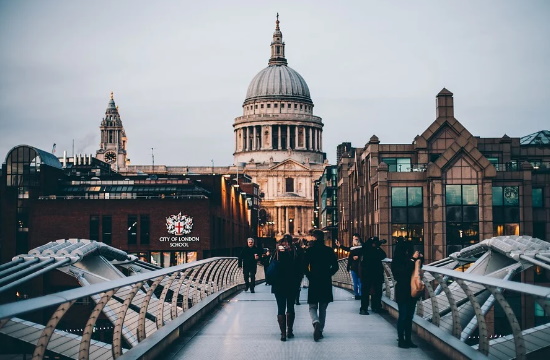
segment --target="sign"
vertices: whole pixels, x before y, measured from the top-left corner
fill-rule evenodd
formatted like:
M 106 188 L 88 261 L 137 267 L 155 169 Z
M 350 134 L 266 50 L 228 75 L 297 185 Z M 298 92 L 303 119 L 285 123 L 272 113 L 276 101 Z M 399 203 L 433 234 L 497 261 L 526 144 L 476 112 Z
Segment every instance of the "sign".
M 160 237 L 160 242 L 170 242 L 170 247 L 189 247 L 189 242 L 197 242 L 201 239 L 197 236 L 180 236 L 182 235 L 186 235 L 191 233 L 193 228 L 193 217 L 186 215 L 182 215 L 181 212 L 176 215 L 171 215 L 168 217 L 166 217 L 166 222 L 167 232 L 173 236 Z

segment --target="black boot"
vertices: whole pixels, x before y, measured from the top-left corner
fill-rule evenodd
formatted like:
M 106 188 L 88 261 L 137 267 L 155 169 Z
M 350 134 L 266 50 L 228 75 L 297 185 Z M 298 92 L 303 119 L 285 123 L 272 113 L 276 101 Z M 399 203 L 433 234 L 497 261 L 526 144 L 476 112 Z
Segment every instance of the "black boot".
M 281 333 L 281 336 L 280 340 L 282 341 L 286 341 L 286 334 L 287 336 L 286 329 L 286 319 L 285 315 L 277 315 L 277 318 Z
M 295 313 L 286 313 L 287 331 L 287 336 L 290 340 L 290 338 L 294 338 L 293 330 L 293 326 L 295 318 Z

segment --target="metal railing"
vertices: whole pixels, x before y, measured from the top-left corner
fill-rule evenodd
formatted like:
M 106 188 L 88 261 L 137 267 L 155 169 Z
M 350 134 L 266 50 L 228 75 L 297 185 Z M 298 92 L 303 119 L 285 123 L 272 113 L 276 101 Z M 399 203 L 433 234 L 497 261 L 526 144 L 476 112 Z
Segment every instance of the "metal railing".
M 423 266 L 423 280 L 426 287 L 424 298 L 418 301 L 414 321 L 417 334 L 426 339 L 445 353 L 456 358 L 524 359 L 550 355 L 550 288 L 486 276 L 475 275 L 451 269 L 433 266 Z M 397 316 L 398 310 L 394 295 L 395 282 L 391 270 L 391 260 L 383 262 L 385 270 L 383 300 L 392 315 Z M 342 258 L 339 262 L 339 271 L 333 278 L 333 284 L 340 287 L 352 289 L 352 281 L 346 270 L 347 260 Z M 517 265 L 513 264 L 500 270 L 506 274 L 505 279 L 509 279 L 518 272 Z
M 0 305 L 0 334 L 9 338 L 12 344 L 23 342 L 34 345 L 33 359 L 41 359 L 48 355 L 82 359 L 113 359 L 129 357 L 135 358 L 147 353 L 171 335 L 164 328 L 177 332 L 181 325 L 195 315 L 200 316 L 206 305 L 217 303 L 242 287 L 243 282 L 242 271 L 237 265 L 237 258 L 220 258 L 207 259 L 169 268 L 146 272 L 127 277 L 8 304 Z M 256 279 L 264 279 L 263 267 L 259 266 Z M 161 331 L 165 332 L 160 336 L 154 334 Z

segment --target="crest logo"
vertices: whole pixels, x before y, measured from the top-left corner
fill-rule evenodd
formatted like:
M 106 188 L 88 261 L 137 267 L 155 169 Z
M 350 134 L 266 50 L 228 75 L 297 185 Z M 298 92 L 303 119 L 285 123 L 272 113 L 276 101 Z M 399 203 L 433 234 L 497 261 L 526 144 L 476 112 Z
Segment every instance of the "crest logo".
M 177 236 L 181 235 L 188 234 L 192 231 L 193 223 L 192 217 L 185 215 L 181 215 L 181 211 L 178 215 L 172 215 L 166 218 L 166 225 L 168 233 L 173 234 Z

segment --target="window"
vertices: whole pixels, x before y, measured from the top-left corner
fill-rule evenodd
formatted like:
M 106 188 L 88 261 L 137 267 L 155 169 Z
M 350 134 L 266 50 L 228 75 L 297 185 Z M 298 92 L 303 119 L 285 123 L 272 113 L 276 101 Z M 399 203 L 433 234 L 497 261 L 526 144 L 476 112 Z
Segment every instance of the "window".
M 274 105 L 274 108 L 278 108 L 278 104 L 276 102 Z
M 543 189 L 541 188 L 533 188 L 532 191 L 532 206 L 535 208 L 539 208 L 543 207 Z
M 133 245 L 137 244 L 137 237 L 138 219 L 136 215 L 128 215 L 127 222 L 127 242 L 129 245 Z
M 294 104 L 294 109 L 297 109 L 297 104 Z
M 271 108 L 271 104 L 267 104 L 267 108 Z
M 286 192 L 294 192 L 294 179 L 292 178 L 287 178 L 285 179 L 286 185 Z
M 447 255 L 459 250 L 463 247 L 479 242 L 479 218 L 478 195 L 477 185 L 446 185 L 445 190 L 446 220 Z
M 493 236 L 519 235 L 520 210 L 519 205 L 519 186 L 495 186 L 492 188 L 493 220 Z
M 400 236 L 412 242 L 416 245 L 423 245 L 423 210 L 422 187 L 391 187 L 391 207 L 392 239 L 397 240 Z M 375 208 L 379 205 L 375 203 Z
M 381 162 L 387 163 L 388 167 L 388 171 L 391 172 L 407 172 L 411 171 L 411 159 L 409 158 L 382 158 Z
M 102 236 L 101 241 L 106 244 L 111 244 L 112 242 L 112 217 L 108 215 L 104 215 L 103 217 L 102 215 Z
M 150 220 L 149 215 L 140 215 L 140 244 L 145 245 L 149 244 L 150 242 Z
M 90 235 L 89 239 L 92 240 L 99 241 L 99 216 L 95 215 L 91 215 L 90 218 Z
M 285 104 L 283 103 L 281 103 L 281 108 L 284 108 L 285 106 Z
M 264 104 L 262 104 L 259 106 L 263 109 L 264 108 Z

